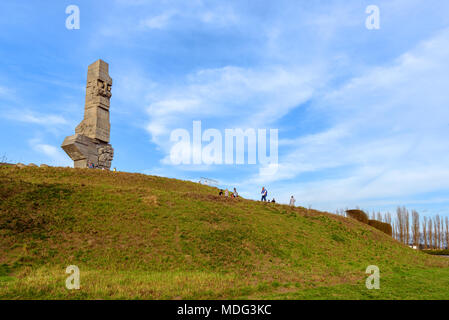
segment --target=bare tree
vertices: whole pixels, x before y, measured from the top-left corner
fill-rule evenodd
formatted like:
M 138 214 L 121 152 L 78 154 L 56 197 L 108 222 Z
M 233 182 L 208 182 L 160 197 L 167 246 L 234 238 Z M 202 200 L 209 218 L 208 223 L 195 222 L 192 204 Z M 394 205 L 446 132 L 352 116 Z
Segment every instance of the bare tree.
M 382 214 L 383 213 L 379 212 L 377 214 L 377 220 L 381 222 L 383 222 L 383 219 Z
M 438 215 L 436 215 L 437 224 L 438 236 L 437 235 L 438 243 L 438 249 L 441 249 L 442 245 L 441 247 L 441 223 L 440 216 Z
M 439 245 L 438 242 L 438 233 L 436 217 L 434 217 L 433 227 L 434 231 L 433 229 L 434 243 L 434 248 L 438 249 Z
M 424 216 L 423 221 L 423 226 L 422 230 L 424 243 L 424 248 L 427 249 L 428 249 L 427 232 L 427 218 L 428 217 Z
M 410 223 L 409 214 L 408 210 L 404 207 L 398 207 L 397 210 L 397 225 L 399 236 L 399 241 L 403 243 L 408 245 L 410 240 Z
M 389 224 L 393 223 L 392 222 L 391 216 L 390 212 L 388 212 L 385 214 L 384 221 L 385 222 Z
M 392 224 L 391 222 L 392 230 L 392 235 L 393 239 L 398 239 L 396 237 L 395 226 L 394 221 Z
M 432 227 L 433 223 L 432 222 L 432 218 L 429 218 L 428 223 L 428 232 L 429 244 L 429 248 L 432 249 L 433 247 L 433 236 Z
M 398 240 L 403 243 L 404 243 L 404 224 L 403 219 L 402 208 L 400 207 L 398 207 L 396 212 L 397 216 L 396 218 L 397 234 Z
M 394 239 L 398 240 L 396 229 L 396 226 L 394 222 L 391 223 L 392 227 L 392 235 Z
M 410 242 L 410 218 L 408 212 L 408 211 L 404 206 L 405 223 L 405 234 L 406 238 L 405 243 L 406 244 L 408 245 Z
M 412 210 L 412 232 L 413 244 L 418 247 L 419 247 L 420 233 L 420 229 L 419 214 L 416 210 Z
M 449 219 L 447 215 L 445 218 L 445 233 L 446 247 L 444 248 L 449 249 Z
M 433 227 L 435 235 L 435 245 L 437 248 L 438 250 L 440 247 L 440 218 L 437 214 L 433 223 Z

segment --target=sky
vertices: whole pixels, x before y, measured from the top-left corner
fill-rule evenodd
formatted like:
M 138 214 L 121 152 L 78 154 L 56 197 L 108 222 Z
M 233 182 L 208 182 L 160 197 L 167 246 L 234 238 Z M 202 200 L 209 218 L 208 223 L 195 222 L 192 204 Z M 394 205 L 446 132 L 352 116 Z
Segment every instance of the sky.
M 286 204 L 292 194 L 299 205 L 332 212 L 337 209 L 359 207 L 369 211 L 393 212 L 398 205 L 418 210 L 422 215 L 449 214 L 449 2 L 436 0 L 304 1 L 267 0 L 239 1 L 198 1 L 114 0 L 105 1 L 20 0 L 0 2 L 0 157 L 11 162 L 72 166 L 72 162 L 60 147 L 65 137 L 74 134 L 75 127 L 83 118 L 87 66 L 100 58 L 109 63 L 109 73 L 113 80 L 110 114 L 111 126 L 111 143 L 115 151 L 113 165 L 118 171 L 137 172 L 194 181 L 204 177 L 216 180 L 221 188 L 237 189 L 242 196 L 259 200 L 262 186 L 268 188 L 268 197 Z M 278 167 L 273 171 L 264 164 L 172 164 L 169 158 L 175 144 L 170 137 L 175 129 L 184 129 L 193 134 L 193 121 L 201 121 L 202 130 L 215 129 L 224 136 L 226 129 L 278 129 Z M 75 4 L 80 10 L 80 29 L 66 29 L 66 7 Z M 380 29 L 367 29 L 368 5 L 378 6 Z

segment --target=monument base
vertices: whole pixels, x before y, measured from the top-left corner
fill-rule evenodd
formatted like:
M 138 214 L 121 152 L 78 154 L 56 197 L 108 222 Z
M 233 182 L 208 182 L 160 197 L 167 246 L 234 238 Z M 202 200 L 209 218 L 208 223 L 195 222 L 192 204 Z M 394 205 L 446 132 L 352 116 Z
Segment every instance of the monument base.
M 68 137 L 67 136 L 61 146 L 62 148 L 74 162 L 74 168 L 88 168 L 90 163 L 96 168 L 105 169 L 110 169 L 114 151 L 111 145 L 96 139 L 90 138 L 84 135 L 77 134 Z

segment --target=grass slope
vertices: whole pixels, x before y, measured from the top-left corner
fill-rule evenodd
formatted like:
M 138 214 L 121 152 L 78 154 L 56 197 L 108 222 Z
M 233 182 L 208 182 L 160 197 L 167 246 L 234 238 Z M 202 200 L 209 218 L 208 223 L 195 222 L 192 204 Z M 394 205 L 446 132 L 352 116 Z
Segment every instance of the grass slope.
M 194 183 L 145 175 L 84 169 L 54 168 L 19 168 L 3 166 L 0 170 L 0 299 L 44 298 L 61 299 L 109 299 L 113 298 L 174 299 L 232 299 L 236 298 L 289 299 L 422 299 L 449 298 L 449 259 L 425 254 L 409 249 L 377 230 L 354 220 L 318 211 L 239 199 L 218 198 L 216 189 Z M 65 287 L 65 268 L 70 265 L 78 265 L 81 273 L 81 289 L 68 291 Z M 381 290 L 367 290 L 365 286 L 366 268 L 370 265 L 377 265 L 381 272 Z

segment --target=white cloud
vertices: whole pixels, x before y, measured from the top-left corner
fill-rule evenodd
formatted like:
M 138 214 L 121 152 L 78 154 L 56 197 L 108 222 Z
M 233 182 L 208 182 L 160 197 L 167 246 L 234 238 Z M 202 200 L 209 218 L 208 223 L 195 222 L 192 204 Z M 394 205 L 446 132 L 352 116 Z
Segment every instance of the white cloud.
M 37 144 L 33 147 L 35 147 L 35 149 L 43 153 L 48 156 L 53 157 L 54 157 L 58 156 L 59 152 L 59 151 L 56 147 L 46 144 Z
M 0 97 L 2 98 L 10 96 L 11 92 L 9 91 L 12 91 L 8 88 L 3 86 L 0 86 Z
M 0 85 L 0 99 L 3 100 L 10 102 L 16 102 L 17 100 L 16 96 L 15 91 L 14 89 L 9 87 Z
M 105 38 L 109 43 L 110 38 L 119 39 L 127 42 L 135 36 L 140 36 L 142 33 L 150 31 L 172 30 L 179 29 L 183 30 L 192 29 L 197 30 L 199 23 L 201 27 L 214 28 L 224 28 L 236 26 L 240 20 L 239 16 L 234 9 L 232 4 L 224 3 L 217 4 L 200 1 L 174 2 L 137 0 L 128 0 L 126 1 L 116 1 L 116 6 L 110 6 L 105 19 L 111 22 L 99 26 L 99 32 L 93 34 L 92 44 L 98 46 L 99 43 L 104 43 Z M 140 6 L 141 9 L 136 15 L 135 8 Z
M 152 140 L 162 146 L 167 146 L 169 131 L 178 128 L 190 129 L 194 120 L 203 119 L 203 123 L 207 124 L 207 119 L 213 119 L 214 123 L 230 128 L 266 128 L 294 108 L 307 101 L 325 80 L 322 68 L 318 66 L 302 67 L 267 67 L 259 69 L 242 68 L 231 66 L 222 68 L 201 70 L 188 76 L 186 84 L 169 88 L 162 88 L 155 94 L 159 97 L 147 109 L 150 120 L 147 129 L 152 136 Z
M 4 117 L 10 120 L 21 122 L 37 124 L 46 126 L 59 125 L 64 125 L 69 122 L 63 117 L 59 115 L 45 114 L 41 114 L 37 113 L 27 110 L 17 111 L 19 110 L 16 110 L 5 113 Z
M 141 28 L 148 29 L 162 29 L 166 27 L 171 19 L 176 15 L 176 12 L 172 11 L 173 12 L 167 12 L 151 17 L 141 20 L 139 24 Z
M 217 26 L 223 27 L 237 24 L 239 22 L 239 18 L 236 12 L 230 7 L 221 6 L 211 9 L 207 9 L 202 12 L 198 13 L 200 19 L 203 23 L 210 24 Z
M 143 29 L 164 29 L 171 25 L 176 26 L 179 21 L 182 20 L 194 22 L 198 21 L 205 24 L 221 27 L 232 25 L 238 22 L 238 18 L 235 12 L 229 7 L 223 7 L 205 8 L 201 7 L 186 8 L 186 11 L 173 10 L 169 10 L 158 15 L 153 16 L 140 20 L 139 26 Z
M 71 160 L 64 152 L 61 148 L 49 144 L 43 143 L 39 138 L 35 138 L 28 141 L 29 144 L 33 150 L 40 154 L 44 156 L 42 159 L 43 163 L 50 165 L 59 166 L 71 166 L 74 164 Z

